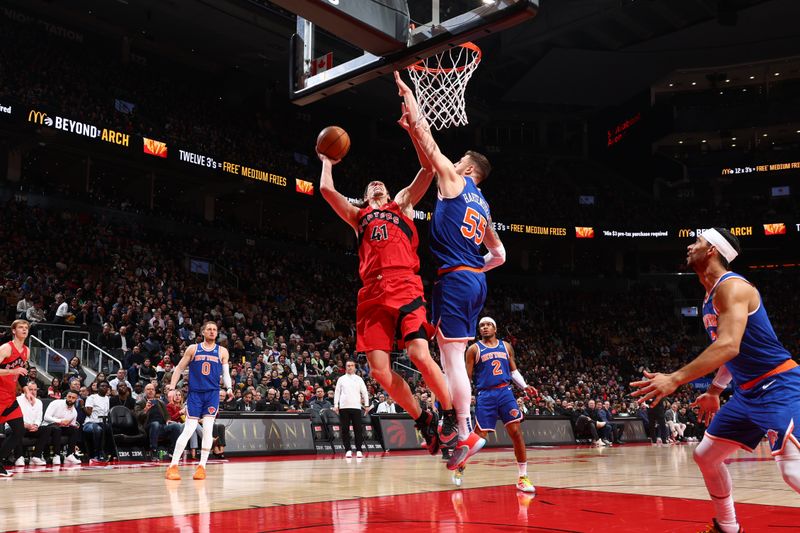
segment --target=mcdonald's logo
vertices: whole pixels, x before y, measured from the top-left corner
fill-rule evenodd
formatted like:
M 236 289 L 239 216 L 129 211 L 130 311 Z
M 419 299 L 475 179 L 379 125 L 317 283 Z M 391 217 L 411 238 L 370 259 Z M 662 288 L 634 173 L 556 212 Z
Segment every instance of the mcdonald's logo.
M 696 236 L 696 232 L 692 229 L 683 228 L 678 230 L 678 237 L 681 238 L 692 238 Z
M 28 117 L 28 122 L 36 123 L 47 126 L 53 126 L 53 120 L 47 116 L 45 112 L 34 110 L 30 110 Z
M 771 224 L 763 224 L 764 231 L 765 236 L 777 235 L 786 235 L 786 228 L 785 223 L 773 223 Z
M 151 155 L 162 158 L 167 158 L 167 144 L 164 142 L 144 137 L 143 138 L 143 150 L 145 154 Z
M 303 194 L 309 195 L 313 196 L 314 192 L 314 186 L 312 182 L 307 181 L 299 179 L 296 179 L 296 192 Z

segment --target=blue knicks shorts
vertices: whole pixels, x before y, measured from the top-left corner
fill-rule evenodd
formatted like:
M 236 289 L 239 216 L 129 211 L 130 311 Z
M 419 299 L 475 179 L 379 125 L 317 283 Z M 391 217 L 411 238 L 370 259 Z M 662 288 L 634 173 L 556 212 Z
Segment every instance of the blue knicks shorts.
M 487 292 L 485 273 L 463 270 L 450 272 L 442 275 L 434 284 L 432 299 L 432 314 L 433 324 L 445 339 L 456 339 L 467 340 L 475 338 L 477 331 L 477 321 L 485 303 Z
M 510 423 L 522 421 L 524 417 L 523 413 L 519 410 L 517 402 L 512 391 L 511 385 L 500 388 L 478 390 L 476 400 L 476 416 L 477 428 L 486 431 L 495 431 L 498 416 L 506 426 Z
M 205 416 L 216 416 L 219 409 L 219 390 L 201 391 L 194 391 L 190 390 L 187 397 L 187 413 L 189 418 L 201 418 Z
M 720 410 L 712 421 L 706 432 L 707 436 L 714 439 L 731 441 L 749 451 L 753 451 L 766 433 L 773 455 L 780 455 L 789 440 L 793 440 L 795 445 L 800 446 L 800 366 L 791 370 L 766 378 L 747 391 L 737 389 L 732 397 Z

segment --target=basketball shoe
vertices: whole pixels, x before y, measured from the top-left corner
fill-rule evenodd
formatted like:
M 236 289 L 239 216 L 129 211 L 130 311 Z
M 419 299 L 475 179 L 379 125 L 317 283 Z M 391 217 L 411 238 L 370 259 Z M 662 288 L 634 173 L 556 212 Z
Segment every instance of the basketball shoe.
M 7 471 L 3 465 L 1 463 L 0 465 L 0 477 L 12 477 L 13 475 L 13 473 Z
M 716 519 L 716 518 L 712 519 L 712 523 L 707 525 L 704 529 L 697 533 L 724 533 L 723 529 L 720 526 Z M 739 526 L 738 533 L 744 533 L 743 527 Z
M 435 455 L 439 450 L 440 446 L 438 426 L 438 416 L 435 412 L 424 411 L 416 421 L 416 426 L 425 440 L 426 444 L 426 448 L 431 455 Z
M 530 480 L 527 475 L 523 476 L 520 476 L 516 485 L 517 490 L 528 493 L 535 493 L 536 489 L 535 488 Z
M 172 466 L 172 465 L 167 469 L 165 477 L 168 480 L 181 480 L 181 478 L 177 465 Z
M 206 479 L 206 472 L 204 467 L 202 466 L 198 466 L 193 476 L 194 481 L 195 480 L 202 480 Z
M 456 446 L 458 439 L 458 425 L 455 410 L 452 409 L 448 411 L 444 411 L 443 423 L 439 426 L 438 433 L 440 445 L 443 449 L 451 449 Z
M 472 431 L 465 440 L 459 441 L 455 448 L 451 457 L 447 463 L 447 468 L 450 470 L 455 470 L 460 467 L 464 466 L 469 458 L 480 451 L 486 443 L 486 440 L 480 437 Z

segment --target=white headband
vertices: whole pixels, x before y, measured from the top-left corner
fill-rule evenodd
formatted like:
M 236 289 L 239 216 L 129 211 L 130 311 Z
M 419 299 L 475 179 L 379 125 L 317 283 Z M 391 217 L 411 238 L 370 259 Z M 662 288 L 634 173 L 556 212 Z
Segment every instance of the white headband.
M 726 259 L 728 263 L 732 262 L 738 255 L 738 254 L 731 244 L 715 229 L 711 228 L 702 233 L 701 236 L 718 250 L 719 253 Z
M 482 323 L 486 322 L 488 322 L 490 323 L 496 328 L 497 328 L 496 323 L 491 317 L 486 316 L 486 317 L 481 318 L 479 322 L 479 327 Z

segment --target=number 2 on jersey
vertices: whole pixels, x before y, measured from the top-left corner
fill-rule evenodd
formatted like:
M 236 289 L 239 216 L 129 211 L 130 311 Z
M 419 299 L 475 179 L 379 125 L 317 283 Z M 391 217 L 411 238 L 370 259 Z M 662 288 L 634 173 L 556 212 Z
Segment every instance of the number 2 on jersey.
M 474 209 L 468 207 L 466 210 L 461 229 L 462 235 L 466 238 L 474 241 L 476 245 L 480 245 L 483 241 L 487 224 L 487 219 Z
M 495 375 L 502 375 L 503 373 L 502 365 L 501 361 L 497 360 L 492 360 L 491 362 L 493 369 L 492 374 Z

